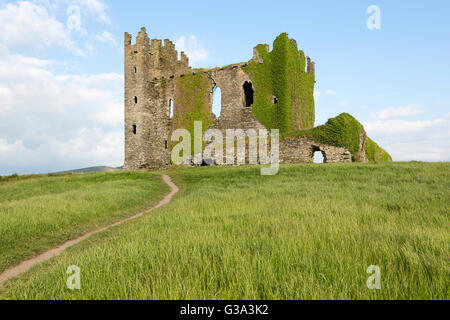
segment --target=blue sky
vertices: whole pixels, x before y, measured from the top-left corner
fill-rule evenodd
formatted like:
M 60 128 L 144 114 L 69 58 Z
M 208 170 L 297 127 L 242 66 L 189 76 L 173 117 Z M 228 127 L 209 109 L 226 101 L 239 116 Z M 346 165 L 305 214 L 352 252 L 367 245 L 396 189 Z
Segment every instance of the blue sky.
M 60 0 L 0 1 L 0 149 L 0 174 L 47 172 L 96 165 L 120 166 L 123 160 L 123 33 L 127 31 L 135 35 L 143 25 L 152 38 L 169 38 L 177 42 L 178 49 L 186 50 L 194 67 L 211 67 L 249 60 L 256 43 L 271 43 L 280 32 L 287 32 L 316 63 L 316 101 L 317 125 L 343 112 L 349 112 L 364 124 L 370 136 L 393 155 L 394 160 L 450 161 L 450 42 L 449 1 L 321 1 L 143 1 Z M 365 11 L 372 4 L 381 9 L 381 30 L 368 30 L 366 23 L 370 15 Z M 72 23 L 79 9 L 80 25 Z

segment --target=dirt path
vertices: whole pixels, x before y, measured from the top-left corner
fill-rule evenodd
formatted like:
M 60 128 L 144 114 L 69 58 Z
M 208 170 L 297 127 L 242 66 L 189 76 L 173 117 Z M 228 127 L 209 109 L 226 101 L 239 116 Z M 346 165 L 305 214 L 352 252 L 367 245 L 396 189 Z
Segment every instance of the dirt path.
M 18 265 L 7 270 L 0 274 L 0 288 L 8 280 L 13 278 L 27 271 L 37 264 L 48 260 L 58 255 L 67 249 L 79 243 L 93 235 L 124 223 L 138 218 L 148 213 L 169 203 L 174 195 L 180 190 L 172 181 L 168 175 L 163 175 L 162 178 L 165 183 L 171 187 L 171 192 L 155 206 L 139 213 L 133 216 L 104 227 L 99 228 L 75 239 L 69 241 L 58 247 L 45 252 L 34 258 L 24 261 Z

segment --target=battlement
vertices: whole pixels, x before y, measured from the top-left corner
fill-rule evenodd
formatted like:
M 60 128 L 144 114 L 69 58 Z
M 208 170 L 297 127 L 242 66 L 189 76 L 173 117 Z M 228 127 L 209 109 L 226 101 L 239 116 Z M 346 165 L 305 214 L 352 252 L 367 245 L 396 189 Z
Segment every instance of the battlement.
M 267 53 L 271 52 L 270 51 L 270 46 L 267 44 L 261 44 L 253 48 L 253 56 L 251 60 L 252 61 L 260 63 L 263 63 L 264 61 L 260 53 L 260 50 L 264 50 Z M 264 49 L 259 49 L 262 48 Z
M 312 61 L 310 57 L 307 57 L 307 73 L 311 76 L 313 77 L 315 73 L 315 62 Z
M 132 44 L 132 35 L 125 32 L 125 161 L 124 168 L 131 170 L 164 168 L 171 164 L 172 134 L 177 129 L 187 129 L 193 137 L 197 121 L 201 122 L 202 130 L 213 129 L 223 133 L 228 129 L 236 129 L 254 131 L 277 128 L 283 141 L 280 146 L 280 163 L 313 163 L 314 152 L 321 151 L 326 162 L 352 162 L 352 155 L 356 161 L 367 161 L 368 145 L 373 142 L 367 138 L 364 129 L 353 130 L 362 127 L 355 119 L 348 115 L 342 115 L 323 126 L 314 128 L 315 118 L 314 90 L 315 86 L 315 63 L 298 48 L 297 40 L 291 39 L 287 33 L 280 34 L 274 41 L 272 46 L 261 44 L 255 47 L 251 61 L 208 69 L 193 69 L 189 67 L 189 59 L 184 52 L 178 53 L 173 42 L 168 39 L 151 39 L 148 35 L 146 29 L 142 28 L 136 38 L 136 43 Z M 381 148 L 371 146 L 373 160 L 391 158 L 382 150 L 374 155 Z M 220 111 L 214 110 L 216 94 L 220 88 Z M 224 160 L 222 155 L 215 153 L 219 164 Z M 345 146 L 336 136 L 345 135 Z
M 150 39 L 145 28 L 142 27 L 136 38 L 136 43 L 132 44 L 132 35 L 126 32 L 124 37 L 125 53 L 125 59 L 129 61 L 135 62 L 134 65 L 140 64 L 140 68 L 145 74 L 147 78 L 168 78 L 182 75 L 190 71 L 189 59 L 184 52 L 180 52 L 180 60 L 178 57 L 178 53 L 175 48 L 175 44 L 168 39 L 163 40 L 157 39 Z
M 245 130 L 279 129 L 282 135 L 289 132 L 313 128 L 315 119 L 314 92 L 314 62 L 298 49 L 297 42 L 284 33 L 277 37 L 272 45 L 261 44 L 254 48 L 251 61 L 231 64 L 223 67 L 190 69 L 188 56 L 183 52 L 178 53 L 174 43 L 168 39 L 151 39 L 143 27 L 137 35 L 135 44 L 131 34 L 125 32 L 125 169 L 161 168 L 170 164 L 171 135 L 174 130 L 181 128 L 188 130 L 194 128 L 194 121 L 201 121 L 205 128 L 220 130 L 239 128 Z M 221 110 L 215 113 L 213 109 L 216 88 L 220 88 L 221 96 L 220 100 Z M 310 160 L 308 148 L 306 161 Z
M 308 73 L 314 80 L 315 74 L 315 62 L 312 61 L 310 57 L 306 57 L 303 51 L 299 50 L 299 54 L 298 56 L 301 62 L 302 71 Z M 269 44 L 260 44 L 253 48 L 253 56 L 251 61 L 263 64 L 264 62 L 263 56 L 267 53 L 271 53 Z M 290 44 L 298 50 L 297 40 L 293 39 L 289 39 Z

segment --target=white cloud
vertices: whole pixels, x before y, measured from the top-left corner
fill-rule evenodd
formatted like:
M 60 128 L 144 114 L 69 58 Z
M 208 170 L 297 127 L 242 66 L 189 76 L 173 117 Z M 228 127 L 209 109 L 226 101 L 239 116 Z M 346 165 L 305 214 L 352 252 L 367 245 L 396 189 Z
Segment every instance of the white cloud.
M 344 107 L 348 107 L 350 104 L 351 103 L 347 100 L 341 100 L 339 104 L 340 106 L 346 108 Z
M 73 5 L 78 6 L 80 9 L 82 17 L 89 15 L 97 20 L 106 24 L 110 24 L 111 20 L 107 12 L 108 8 L 104 2 L 100 0 L 29 0 L 37 4 L 48 8 L 50 12 L 57 13 L 64 12 L 69 7 Z
M 190 35 L 189 37 L 183 36 L 176 39 L 175 42 L 176 49 L 180 52 L 184 51 L 190 59 L 190 63 L 194 66 L 197 63 L 204 61 L 209 58 L 209 53 L 197 39 L 195 35 Z
M 88 43 L 95 39 L 113 46 L 118 46 L 118 43 L 107 30 L 96 36 L 89 33 L 87 29 L 88 21 L 99 21 L 108 25 L 112 22 L 107 13 L 107 7 L 101 0 L 32 0 L 30 1 L 21 1 L 8 3 L 0 9 L 0 43 L 12 50 L 22 52 L 40 53 L 49 48 L 61 48 L 80 55 L 93 52 L 94 48 Z M 79 15 L 75 16 L 71 8 L 78 9 Z M 80 39 L 84 44 L 76 42 Z
M 96 165 L 112 165 L 117 166 L 123 164 L 123 76 L 115 73 L 92 75 L 57 75 L 50 71 L 51 61 L 42 60 L 15 55 L 6 54 L 0 61 L 0 112 L 1 116 L 0 129 L 0 175 L 15 172 L 42 172 Z
M 39 51 L 45 48 L 52 47 L 59 47 L 82 55 L 83 53 L 71 38 L 70 32 L 65 29 L 65 25 L 57 20 L 49 14 L 47 8 L 25 1 L 20 1 L 16 3 L 10 3 L 0 10 L 0 42 L 9 48 L 14 48 Z
M 377 119 L 382 120 L 388 120 L 405 118 L 412 117 L 423 114 L 424 112 L 421 107 L 420 105 L 411 104 L 409 105 L 397 108 L 387 109 L 382 110 L 375 115 Z
M 10 109 L 12 104 L 12 94 L 11 90 L 7 87 L 0 84 L 0 95 L 2 103 L 0 105 L 0 116 L 2 116 L 7 113 Z
M 366 130 L 369 136 L 389 152 L 393 157 L 395 161 L 409 161 L 413 160 L 424 161 L 450 161 L 450 117 L 445 117 L 432 120 L 417 121 L 395 120 L 391 120 L 368 122 L 364 124 Z
M 111 33 L 105 30 L 102 33 L 97 35 L 96 38 L 96 39 L 102 43 L 108 44 L 113 47 L 118 47 L 118 43 L 117 41 Z
M 6 139 L 0 137 L 0 174 L 8 175 L 15 172 L 22 173 L 38 173 L 59 171 L 105 164 L 105 165 L 116 166 L 123 164 L 120 150 L 123 143 L 123 138 L 121 134 L 117 132 L 106 134 L 99 129 L 93 129 L 81 128 L 77 134 L 69 139 L 63 141 L 56 139 L 49 140 L 45 143 L 35 148 L 28 148 L 23 141 L 17 140 L 10 142 Z
M 68 2 L 77 5 L 81 6 L 81 7 L 86 9 L 89 13 L 95 16 L 101 21 L 104 23 L 109 24 L 111 23 L 111 21 L 106 11 L 107 11 L 107 7 L 102 1 L 96 0 L 60 0 L 58 1 Z

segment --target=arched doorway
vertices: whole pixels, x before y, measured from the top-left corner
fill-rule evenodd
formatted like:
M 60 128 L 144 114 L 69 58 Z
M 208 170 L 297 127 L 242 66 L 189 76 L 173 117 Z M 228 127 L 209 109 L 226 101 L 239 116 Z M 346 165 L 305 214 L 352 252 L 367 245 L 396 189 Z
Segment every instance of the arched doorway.
M 320 149 L 319 147 L 315 146 L 313 146 L 312 149 L 312 162 L 316 164 L 322 164 L 327 162 L 326 156 L 325 152 Z

